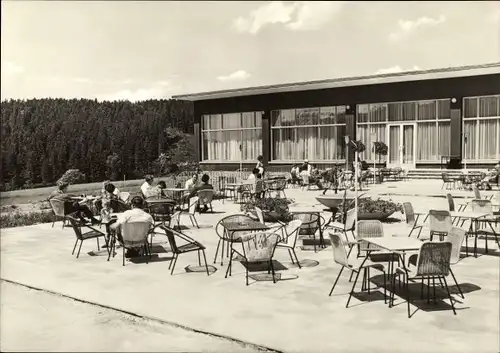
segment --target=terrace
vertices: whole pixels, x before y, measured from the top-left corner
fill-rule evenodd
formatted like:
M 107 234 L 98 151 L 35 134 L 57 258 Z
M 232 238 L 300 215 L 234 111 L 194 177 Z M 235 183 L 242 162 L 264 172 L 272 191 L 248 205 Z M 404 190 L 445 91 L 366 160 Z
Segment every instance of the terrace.
M 107 252 L 92 256 L 97 247 L 94 241 L 84 242 L 81 255 L 77 260 L 71 253 L 75 238 L 72 228 L 48 224 L 1 230 L 1 279 L 144 316 L 249 343 L 272 350 L 287 352 L 356 352 L 365 350 L 375 352 L 399 351 L 414 352 L 490 352 L 499 349 L 498 333 L 500 252 L 494 239 L 489 240 L 489 254 L 484 254 L 484 239 L 479 240 L 479 257 L 465 256 L 452 268 L 466 298 L 460 298 L 452 280 L 448 280 L 458 315 L 453 315 L 445 290 L 437 289 L 437 304 L 419 299 L 420 283 L 416 284 L 411 319 L 407 318 L 405 296 L 398 290 L 395 297 L 395 306 L 390 308 L 385 304 L 381 289 L 361 292 L 360 280 L 348 309 L 345 305 L 351 286 L 348 272 L 344 271 L 332 296 L 327 296 L 341 267 L 332 260 L 332 252 L 329 246 L 316 252 L 298 245 L 296 251 L 303 268 L 293 265 L 286 251 L 276 250 L 274 257 L 276 271 L 282 275 L 275 285 L 272 281 L 251 281 L 249 286 L 245 286 L 245 268 L 237 262 L 233 263 L 232 276 L 225 279 L 227 264 L 213 263 L 218 240 L 214 227 L 218 220 L 230 214 L 240 213 L 240 204 L 218 200 L 213 202 L 214 213 L 196 214 L 200 229 L 191 226 L 187 217 L 183 216 L 180 223 L 190 226 L 181 230 L 207 247 L 206 253 L 211 272 L 210 277 L 194 268 L 198 262 L 195 252 L 180 256 L 173 276 L 169 274 L 168 263 L 171 257 L 167 238 L 158 234 L 154 239 L 153 259 L 147 264 L 139 260 L 130 260 L 123 268 L 120 255 L 106 262 Z M 449 209 L 441 181 L 400 181 L 371 185 L 367 193 L 376 197 L 390 198 L 396 202 L 411 201 L 417 211 L 426 212 L 430 209 Z M 287 197 L 294 200 L 296 206 L 312 206 L 324 209 L 314 198 L 322 192 L 313 190 L 286 189 Z M 384 223 L 384 235 L 406 237 L 409 230 L 401 213 L 394 213 L 392 222 Z M 380 282 L 380 275 L 374 271 L 372 275 L 372 288 Z M 455 193 L 459 196 L 473 198 L 472 191 Z M 190 265 L 196 272 L 185 271 Z

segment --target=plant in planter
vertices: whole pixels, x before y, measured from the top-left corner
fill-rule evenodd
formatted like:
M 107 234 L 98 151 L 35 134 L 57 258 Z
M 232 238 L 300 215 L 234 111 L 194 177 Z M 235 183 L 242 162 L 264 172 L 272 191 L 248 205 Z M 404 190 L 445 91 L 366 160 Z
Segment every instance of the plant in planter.
M 353 151 L 360 153 L 364 152 L 366 150 L 366 146 L 365 145 L 361 140 L 356 140 L 358 141 L 353 141 Z
M 364 198 L 358 200 L 358 220 L 367 219 L 377 219 L 381 220 L 385 219 L 391 215 L 395 212 L 402 212 L 403 210 L 401 205 L 390 201 L 379 199 L 375 200 L 371 198 Z M 353 204 L 350 204 L 351 208 L 353 207 Z
M 381 159 L 381 156 L 386 156 L 388 153 L 388 147 L 384 142 L 380 141 L 376 141 L 375 143 L 374 141 L 374 150 L 373 150 L 376 156 L 378 156 L 378 160 L 380 163 Z
M 245 204 L 242 204 L 240 208 L 242 212 L 254 213 L 255 206 L 259 208 L 263 211 L 264 221 L 275 221 L 277 220 L 285 222 L 291 220 L 291 216 L 289 212 L 289 205 L 293 203 L 294 201 L 290 199 L 282 198 L 276 197 L 278 198 L 264 198 L 252 200 L 252 201 Z

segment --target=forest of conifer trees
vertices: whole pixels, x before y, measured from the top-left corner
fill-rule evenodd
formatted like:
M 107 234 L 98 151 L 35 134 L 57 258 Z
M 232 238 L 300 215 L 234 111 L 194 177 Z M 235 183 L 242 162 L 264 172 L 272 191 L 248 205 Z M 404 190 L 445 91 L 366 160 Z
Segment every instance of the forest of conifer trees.
M 142 178 L 145 173 L 154 173 L 159 158 L 169 163 L 192 162 L 194 156 L 192 139 L 193 125 L 193 108 L 190 102 L 174 100 L 151 100 L 134 103 L 128 101 L 102 102 L 85 99 L 34 99 L 30 100 L 9 100 L 1 103 L 1 155 L 0 184 L 1 191 L 51 185 L 69 168 L 79 169 L 86 177 L 86 182 L 102 181 L 107 178 Z

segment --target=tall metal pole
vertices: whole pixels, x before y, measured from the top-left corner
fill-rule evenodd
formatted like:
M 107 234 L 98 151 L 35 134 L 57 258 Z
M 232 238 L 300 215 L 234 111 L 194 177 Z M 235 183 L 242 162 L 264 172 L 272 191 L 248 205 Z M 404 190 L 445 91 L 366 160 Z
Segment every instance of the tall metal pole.
M 376 137 L 376 133 L 371 133 L 373 145 L 373 153 L 374 165 L 373 169 L 374 167 L 373 173 L 374 183 L 375 185 L 376 179 L 376 147 L 375 143 Z
M 359 167 L 358 162 L 358 154 L 357 147 L 356 145 L 355 158 L 355 227 L 357 231 L 358 215 L 358 171 Z
M 467 147 L 468 133 L 464 133 L 464 165 L 466 171 L 467 169 Z
M 240 134 L 240 143 L 239 147 L 240 151 L 240 181 L 244 180 L 243 179 L 242 166 L 242 158 L 243 160 L 242 153 L 242 148 L 243 136 L 243 132 L 241 129 Z

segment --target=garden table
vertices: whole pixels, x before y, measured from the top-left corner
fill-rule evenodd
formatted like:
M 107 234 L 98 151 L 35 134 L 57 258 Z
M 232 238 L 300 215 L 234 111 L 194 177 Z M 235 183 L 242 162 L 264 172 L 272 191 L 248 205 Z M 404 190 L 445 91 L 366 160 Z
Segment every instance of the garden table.
M 234 198 L 235 196 L 234 201 L 237 202 L 238 202 L 238 195 L 241 194 L 241 191 L 239 194 L 238 191 L 239 188 L 243 188 L 247 189 L 256 182 L 252 180 L 249 181 L 247 180 L 237 183 L 230 183 L 226 184 L 226 187 L 230 187 L 235 189 Z
M 172 193 L 172 199 L 176 201 L 175 202 L 180 204 L 182 200 L 183 194 L 184 193 L 190 190 L 186 188 L 165 188 L 164 191 L 167 191 Z
M 405 265 L 405 254 L 408 252 L 415 252 L 419 250 L 422 245 L 422 241 L 414 238 L 408 237 L 403 237 L 394 236 L 390 237 L 363 238 L 359 239 L 383 249 L 391 253 L 397 254 L 399 257 L 404 267 Z M 393 283 L 392 278 L 394 275 L 394 265 L 392 261 L 388 261 L 388 277 Z M 393 292 L 395 291 L 394 282 L 391 289 Z M 393 302 L 389 301 L 389 307 L 392 307 L 392 303 Z M 363 262 L 369 258 L 368 253 Z
M 477 246 L 478 234 L 477 232 L 478 228 L 478 224 L 481 219 L 489 215 L 485 213 L 475 212 L 461 212 L 453 211 L 455 212 L 450 212 L 451 218 L 466 219 L 470 220 L 469 233 L 473 235 L 475 239 L 474 244 L 474 257 L 477 257 Z M 468 256 L 468 243 L 467 241 L 468 237 L 466 237 L 466 256 Z
M 243 221 L 237 222 L 225 221 L 223 222 L 224 230 L 224 240 L 230 243 L 230 250 L 229 254 L 232 254 L 233 248 L 233 244 L 239 241 L 242 233 L 241 232 L 246 232 L 265 231 L 270 229 L 269 227 L 259 221 L 253 220 L 248 219 Z M 233 237 L 234 232 L 239 232 L 238 235 Z M 231 263 L 231 257 L 230 258 L 230 265 Z M 224 243 L 222 245 L 224 248 Z
M 323 232 L 321 222 L 321 215 L 322 209 L 311 207 L 289 207 L 289 212 L 293 214 L 314 214 L 318 216 L 318 221 L 317 219 L 318 224 L 320 243 L 320 247 L 326 247 L 326 245 L 324 241 Z M 316 246 L 314 243 L 314 250 L 316 253 Z

